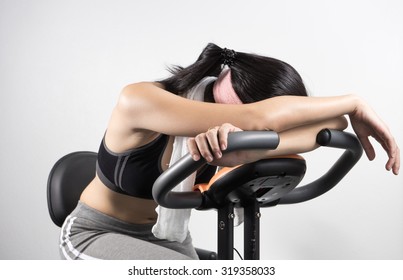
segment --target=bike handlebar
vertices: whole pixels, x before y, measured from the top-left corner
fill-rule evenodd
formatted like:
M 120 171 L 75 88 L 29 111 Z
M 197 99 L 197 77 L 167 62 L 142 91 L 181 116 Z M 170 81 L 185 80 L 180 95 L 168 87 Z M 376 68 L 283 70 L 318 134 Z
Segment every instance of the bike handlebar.
M 279 200 L 279 204 L 286 204 L 297 203 L 309 200 L 321 195 L 335 186 L 351 169 L 358 161 L 362 154 L 362 148 L 356 136 L 350 133 L 334 130 L 324 129 L 318 133 L 316 141 L 319 145 L 336 148 L 345 149 L 345 151 L 328 172 L 313 182 L 302 187 L 296 188 Z M 153 186 L 152 192 L 154 200 L 160 205 L 167 208 L 185 209 L 186 208 L 200 208 L 204 203 L 205 197 L 202 193 L 194 191 L 182 192 L 178 192 L 172 191 L 173 188 L 207 162 L 203 158 L 198 161 L 194 161 L 189 153 L 175 163 L 156 180 Z M 272 131 L 241 131 L 228 134 L 228 141 L 227 150 L 222 153 L 224 154 L 235 151 L 257 149 L 276 149 L 279 143 L 279 138 L 277 133 Z
M 345 149 L 345 151 L 327 172 L 322 176 L 316 180 L 304 186 L 296 188 L 280 199 L 279 204 L 290 204 L 303 202 L 317 197 L 325 193 L 331 189 L 342 180 L 342 179 L 358 161 L 361 157 L 363 150 L 359 141 L 355 135 L 347 132 L 325 129 L 318 133 L 316 140 L 319 145 L 334 148 Z
M 180 209 L 189 208 L 197 208 L 201 206 L 203 202 L 203 195 L 199 192 L 192 191 L 186 192 L 175 192 L 171 190 L 177 185 L 203 165 L 207 162 L 203 158 L 195 162 L 189 153 L 179 160 L 157 178 L 153 186 L 152 192 L 154 200 L 163 207 Z M 279 138 L 277 133 L 272 131 L 244 131 L 240 132 L 233 132 L 228 135 L 228 143 L 227 148 L 222 154 L 226 154 L 234 151 L 256 149 L 276 149 L 279 143 Z

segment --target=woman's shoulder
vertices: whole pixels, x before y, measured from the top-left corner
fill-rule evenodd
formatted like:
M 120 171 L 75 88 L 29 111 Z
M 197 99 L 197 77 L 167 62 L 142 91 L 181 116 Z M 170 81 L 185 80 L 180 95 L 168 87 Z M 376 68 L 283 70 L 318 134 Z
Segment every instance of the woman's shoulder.
M 161 83 L 157 82 L 147 81 L 139 81 L 141 82 L 137 82 L 129 84 L 123 87 L 121 91 L 121 94 L 125 95 L 130 94 L 128 95 L 133 94 L 151 90 L 162 89 L 164 89 L 164 87 Z
M 148 120 L 152 115 L 151 111 L 154 111 L 152 103 L 152 92 L 156 90 L 161 90 L 159 83 L 149 82 L 138 82 L 124 86 L 121 91 L 112 113 L 111 117 L 108 124 L 106 139 L 112 150 L 120 152 L 129 150 L 143 145 L 151 141 L 149 139 L 154 139 L 160 133 L 147 126 Z
M 148 103 L 154 99 L 157 95 L 161 95 L 161 92 L 165 92 L 164 88 L 163 88 L 162 84 L 155 82 L 137 82 L 124 86 L 120 92 L 117 103 L 117 109 L 122 110 L 127 112 L 127 110 L 131 111 L 134 109 L 139 110 L 138 106 L 144 107 Z

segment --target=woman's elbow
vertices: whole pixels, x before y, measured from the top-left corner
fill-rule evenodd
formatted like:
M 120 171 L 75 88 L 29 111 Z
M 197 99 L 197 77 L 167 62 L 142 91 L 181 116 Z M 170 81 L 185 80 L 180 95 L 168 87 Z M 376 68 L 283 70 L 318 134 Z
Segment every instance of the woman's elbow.
M 336 126 L 332 129 L 341 130 L 345 130 L 348 126 L 348 122 L 346 118 L 347 117 L 341 116 L 339 117 L 337 117 L 334 121 L 334 126 Z

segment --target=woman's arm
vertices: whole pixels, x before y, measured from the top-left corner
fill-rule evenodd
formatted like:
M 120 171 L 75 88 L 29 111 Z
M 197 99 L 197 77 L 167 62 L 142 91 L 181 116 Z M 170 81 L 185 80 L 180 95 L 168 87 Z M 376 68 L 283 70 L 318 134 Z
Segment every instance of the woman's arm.
M 207 130 L 212 127 L 219 126 L 224 123 L 230 123 L 243 130 L 273 130 L 279 132 L 336 118 L 344 115 L 348 115 L 354 130 L 360 140 L 369 159 L 374 159 L 374 150 L 368 139 L 370 136 L 376 139 L 386 151 L 389 157 L 386 168 L 397 174 L 400 167 L 400 154 L 398 146 L 388 128 L 370 107 L 361 99 L 354 95 L 348 95 L 332 97 L 314 97 L 282 96 L 268 99 L 259 102 L 241 105 L 216 104 L 189 100 L 170 93 L 159 87 L 154 83 L 139 83 L 126 87 L 123 91 L 116 109 L 123 115 L 128 125 L 134 132 L 147 130 L 172 135 L 188 136 L 192 137 Z
M 164 90 L 153 83 L 138 83 L 126 87 L 121 94 L 118 105 L 119 110 L 126 113 L 131 122 L 129 126 L 139 129 L 146 129 L 171 135 L 194 136 L 205 131 L 209 128 L 219 126 L 224 123 L 230 123 L 244 130 L 272 130 L 279 132 L 300 126 L 335 118 L 354 112 L 359 100 L 352 95 L 333 97 L 309 97 L 283 96 L 267 99 L 263 101 L 241 105 L 219 104 L 194 101 L 178 96 Z
M 126 119 L 130 120 L 129 126 L 134 129 L 139 130 L 143 129 L 176 136 L 194 136 L 208 130 L 208 128 L 218 126 L 226 122 L 230 122 L 239 127 L 245 130 L 252 130 L 255 123 L 261 123 L 263 127 L 263 119 L 260 118 L 261 114 L 254 112 L 253 106 L 237 105 L 227 105 L 195 101 L 184 98 L 171 93 L 161 88 L 153 83 L 138 83 L 125 87 L 120 96 L 117 108 L 121 113 L 126 115 Z
M 346 118 L 342 117 L 338 117 L 336 118 L 322 121 L 312 124 L 301 126 L 280 132 L 279 135 L 280 143 L 276 150 L 266 151 L 265 157 L 279 156 L 284 155 L 297 154 L 309 152 L 319 147 L 316 141 L 317 134 L 323 129 L 343 130 L 347 128 L 348 124 Z
M 334 119 L 322 121 L 314 124 L 306 125 L 280 132 L 279 137 L 280 141 L 278 147 L 274 150 L 258 150 L 240 151 L 227 154 L 223 156 L 221 151 L 226 149 L 219 148 L 219 139 L 226 143 L 228 133 L 242 130 L 230 124 L 223 124 L 222 126 L 213 128 L 204 133 L 202 133 L 193 138 L 189 138 L 188 143 L 188 149 L 195 161 L 199 160 L 201 156 L 206 159 L 209 163 L 219 166 L 234 166 L 276 156 L 280 156 L 303 153 L 311 151 L 317 148 L 316 137 L 319 132 L 324 128 L 340 130 L 344 130 L 347 126 L 347 120 L 343 117 L 339 117 Z
M 372 108 L 363 100 L 357 96 L 353 95 L 344 95 L 346 96 L 326 97 L 308 97 L 286 96 L 277 97 L 270 100 L 269 104 L 258 104 L 264 107 L 279 108 L 272 117 L 278 127 L 276 131 L 281 131 L 296 127 L 302 124 L 310 124 L 314 122 L 321 121 L 339 116 L 345 115 L 349 116 L 352 127 L 360 141 L 369 160 L 375 159 L 375 151 L 369 139 L 372 137 L 384 148 L 389 158 L 385 166 L 388 171 L 392 170 L 395 175 L 398 175 L 400 167 L 400 150 L 394 138 L 386 124 L 380 119 Z

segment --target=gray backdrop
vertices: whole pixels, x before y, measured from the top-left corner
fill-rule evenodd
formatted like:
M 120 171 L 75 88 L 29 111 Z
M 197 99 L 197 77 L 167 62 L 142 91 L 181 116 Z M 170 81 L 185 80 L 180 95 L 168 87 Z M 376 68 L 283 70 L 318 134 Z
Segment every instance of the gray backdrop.
M 0 179 L 0 259 L 58 259 L 58 229 L 49 219 L 46 198 L 46 184 L 49 171 L 56 160 L 67 153 L 79 150 L 96 151 L 105 129 L 110 113 L 123 86 L 138 81 L 158 79 L 167 76 L 166 66 L 172 64 L 187 65 L 194 61 L 204 46 L 210 41 L 239 51 L 252 52 L 275 57 L 287 61 L 299 71 L 313 96 L 324 96 L 356 93 L 366 98 L 388 124 L 402 147 L 403 41 L 403 3 L 397 0 L 337 1 L 216 1 L 212 0 L 194 1 L 110 1 L 0 0 Z M 378 158 L 371 163 L 364 157 L 342 183 L 335 189 L 318 199 L 303 204 L 263 209 L 261 255 L 262 259 L 403 259 L 403 191 L 402 176 L 394 176 L 384 171 L 386 156 L 377 145 Z M 215 212 L 193 212 L 191 226 L 196 246 L 215 249 Z M 306 156 L 309 160 L 305 183 L 322 173 L 339 154 L 322 149 Z M 236 229 L 236 247 L 242 251 L 242 230 Z

